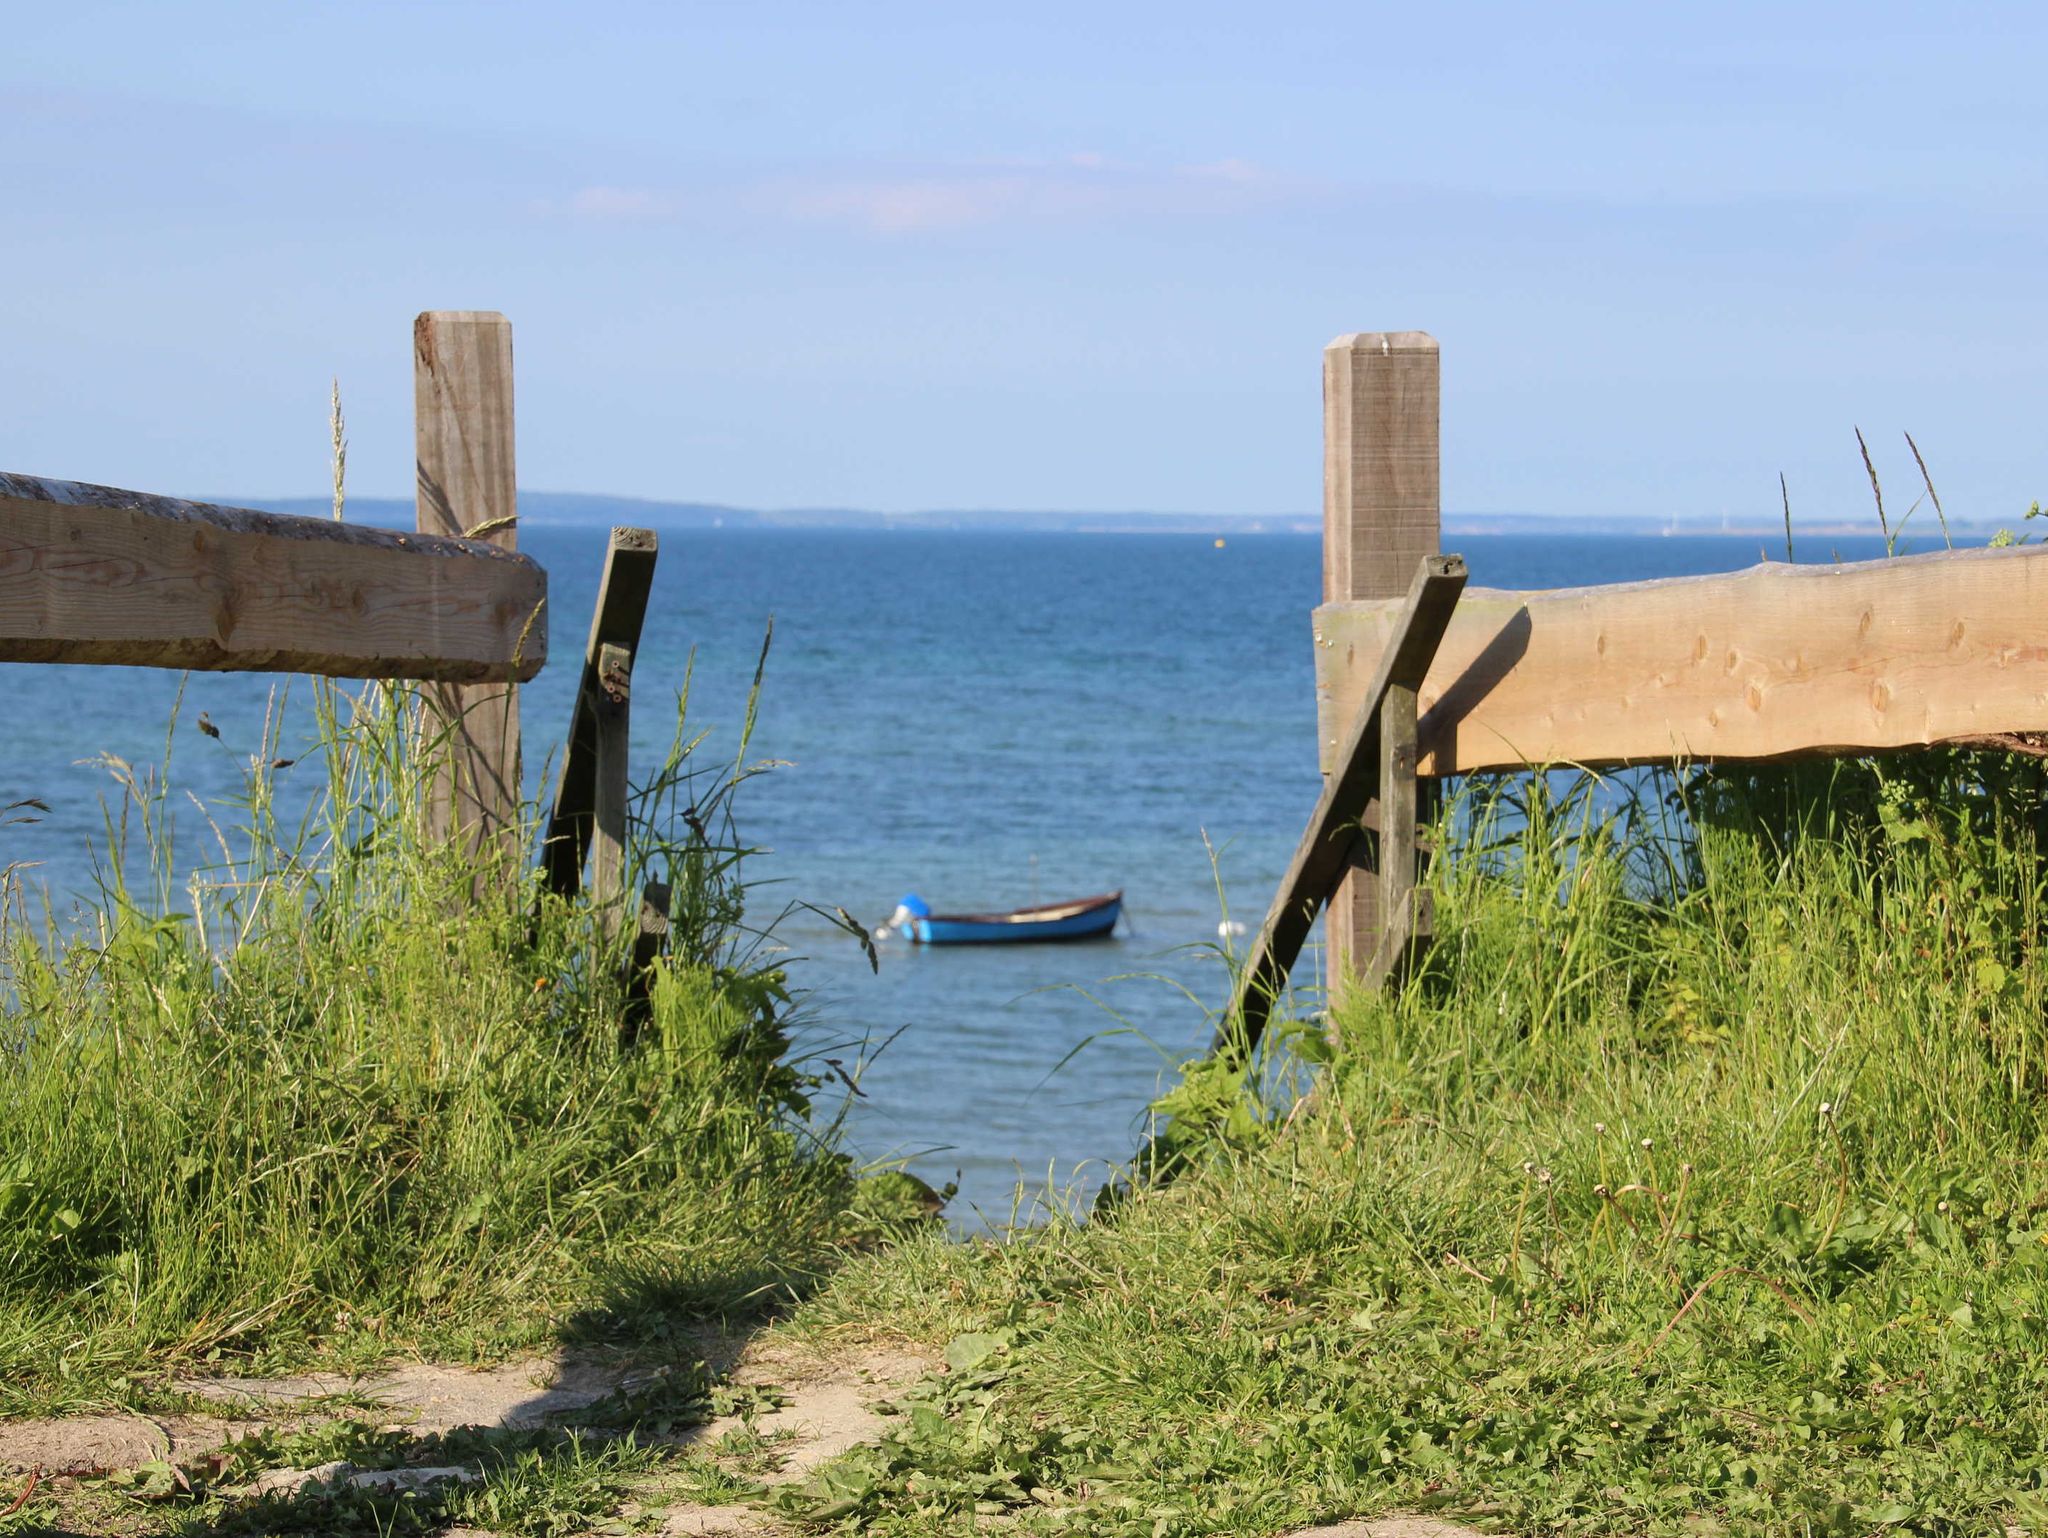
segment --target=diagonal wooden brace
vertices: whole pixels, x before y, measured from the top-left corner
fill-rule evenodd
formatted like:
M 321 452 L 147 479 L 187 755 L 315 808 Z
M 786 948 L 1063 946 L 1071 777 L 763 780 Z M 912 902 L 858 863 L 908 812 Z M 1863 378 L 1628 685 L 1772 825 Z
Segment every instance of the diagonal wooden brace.
M 601 669 L 606 647 L 623 647 L 630 658 L 639 643 L 658 553 L 657 535 L 651 530 L 621 527 L 612 530 L 551 818 L 542 840 L 541 859 L 546 889 L 560 897 L 572 897 L 582 885 L 583 867 L 592 847 L 600 788 L 598 757 L 600 718 L 608 699 Z
M 1387 886 L 1389 930 L 1368 966 L 1377 982 L 1392 969 L 1418 927 L 1414 904 L 1417 806 L 1416 773 L 1416 697 L 1467 580 L 1467 567 L 1459 555 L 1433 555 L 1422 558 L 1375 676 L 1366 690 L 1316 806 L 1244 966 L 1213 1051 L 1248 1054 L 1259 1038 L 1314 922 L 1346 868 L 1369 806 L 1380 802 L 1380 864 Z

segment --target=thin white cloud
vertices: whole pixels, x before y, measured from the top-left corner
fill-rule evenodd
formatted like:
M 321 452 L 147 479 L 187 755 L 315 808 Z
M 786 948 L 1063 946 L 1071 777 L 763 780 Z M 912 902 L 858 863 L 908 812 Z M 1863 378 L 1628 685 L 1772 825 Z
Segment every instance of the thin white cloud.
M 964 167 L 901 177 L 859 177 L 792 182 L 764 192 L 765 205 L 791 218 L 851 224 L 881 234 L 947 230 L 1015 222 L 1050 223 L 1126 215 L 1146 217 L 1227 213 L 1246 204 L 1288 194 L 1292 186 L 1242 158 L 1161 170 L 1117 163 L 1095 152 L 1081 152 L 1053 160 Z
M 594 223 L 670 219 L 685 212 L 734 215 L 784 222 L 840 225 L 883 236 L 946 232 L 1016 223 L 1068 223 L 1107 218 L 1212 215 L 1291 193 L 1295 186 L 1240 158 L 1157 170 L 1119 162 L 1097 152 L 1084 151 L 1047 159 L 1017 159 L 902 172 L 793 176 L 681 192 L 642 186 L 591 184 L 542 209 Z
M 1007 172 L 998 174 L 928 175 L 893 178 L 857 178 L 794 182 L 758 192 L 758 205 L 775 214 L 800 221 L 848 224 L 881 234 L 939 231 L 1025 220 L 1067 219 L 1109 207 L 1115 200 L 1111 188 L 1056 176 Z
M 568 210 L 578 217 L 596 220 L 642 219 L 667 216 L 677 211 L 676 200 L 669 194 L 645 188 L 607 185 L 590 185 L 577 190 L 568 201 Z
M 1228 157 L 1217 161 L 1183 168 L 1183 174 L 1194 178 L 1227 182 L 1242 186 L 1264 186 L 1277 184 L 1278 179 L 1254 163 L 1238 157 Z

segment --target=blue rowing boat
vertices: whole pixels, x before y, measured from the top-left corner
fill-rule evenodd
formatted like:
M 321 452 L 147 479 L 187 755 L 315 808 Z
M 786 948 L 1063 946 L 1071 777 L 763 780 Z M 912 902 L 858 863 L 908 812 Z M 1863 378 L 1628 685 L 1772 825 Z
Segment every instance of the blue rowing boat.
M 1080 940 L 1108 936 L 1120 917 L 1122 893 L 1118 892 L 998 913 L 946 915 L 932 913 L 928 905 L 914 894 L 903 899 L 889 923 L 901 929 L 915 942 L 928 945 L 1010 943 Z

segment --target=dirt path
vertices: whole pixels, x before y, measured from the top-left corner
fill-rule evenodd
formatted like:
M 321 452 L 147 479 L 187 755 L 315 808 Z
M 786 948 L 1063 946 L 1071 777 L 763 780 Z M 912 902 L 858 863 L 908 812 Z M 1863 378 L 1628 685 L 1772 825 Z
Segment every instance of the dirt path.
M 639 1390 L 656 1376 L 641 1369 L 568 1356 L 521 1360 L 486 1369 L 416 1363 L 361 1378 L 323 1373 L 271 1379 L 239 1378 L 192 1379 L 177 1385 L 188 1394 L 219 1404 L 221 1414 L 157 1417 L 123 1414 L 0 1423 L 0 1473 L 63 1481 L 125 1471 L 161 1461 L 191 1467 L 231 1441 L 264 1427 L 295 1428 L 338 1418 L 376 1419 L 421 1435 L 468 1427 L 519 1429 L 576 1426 L 578 1413 L 617 1393 Z M 766 1481 L 775 1484 L 801 1479 L 826 1460 L 881 1434 L 883 1422 L 870 1406 L 899 1394 L 929 1368 L 926 1359 L 895 1349 L 826 1356 L 712 1337 L 701 1343 L 705 1358 L 737 1384 L 774 1388 L 782 1403 L 752 1415 L 752 1429 L 774 1442 L 781 1463 Z M 744 1508 L 668 1505 L 661 1531 L 698 1537 L 779 1533 L 783 1528 Z M 352 1477 L 345 1465 L 264 1474 L 257 1487 L 271 1493 Z M 734 1416 L 720 1418 L 677 1437 L 680 1445 L 711 1444 L 744 1423 Z M 358 1483 L 373 1482 L 374 1474 L 352 1474 Z
M 61 1481 L 167 1462 L 188 1466 L 259 1426 L 293 1427 L 367 1414 L 421 1435 L 464 1427 L 520 1429 L 576 1425 L 576 1414 L 621 1391 L 631 1392 L 653 1378 L 647 1371 L 569 1356 L 519 1361 L 487 1369 L 417 1363 L 359 1379 L 324 1373 L 285 1378 L 192 1380 L 179 1386 L 221 1406 L 221 1414 L 157 1418 L 127 1415 L 0 1423 L 0 1473 L 20 1475 L 32 1470 Z M 825 1356 L 772 1342 L 741 1343 L 708 1337 L 703 1353 L 736 1384 L 775 1388 L 782 1404 L 751 1416 L 752 1429 L 772 1441 L 781 1461 L 765 1478 L 770 1485 L 800 1480 L 825 1461 L 882 1435 L 885 1423 L 872 1407 L 901 1393 L 931 1367 L 926 1358 L 897 1349 Z M 659 1532 L 679 1538 L 780 1538 L 794 1530 L 744 1506 L 709 1507 L 685 1501 L 663 1504 Z M 1307 1529 L 1290 1538 L 1481 1538 L 1472 1530 L 1425 1518 L 1391 1517 Z M 395 1479 L 476 1477 L 470 1470 L 362 1471 L 332 1464 L 313 1469 L 272 1471 L 257 1481 L 261 1491 L 288 1491 L 315 1481 L 390 1485 Z M 710 1446 L 744 1422 L 727 1416 L 680 1435 L 679 1444 Z M 489 1538 L 481 1532 L 453 1527 L 443 1538 Z

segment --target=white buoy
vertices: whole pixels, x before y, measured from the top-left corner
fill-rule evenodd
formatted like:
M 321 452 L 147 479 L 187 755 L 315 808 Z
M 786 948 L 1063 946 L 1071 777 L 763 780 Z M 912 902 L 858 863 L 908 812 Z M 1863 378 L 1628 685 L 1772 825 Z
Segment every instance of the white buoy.
M 1241 937 L 1247 933 L 1247 927 L 1242 921 L 1224 920 L 1218 924 L 1218 936 L 1224 938 Z

